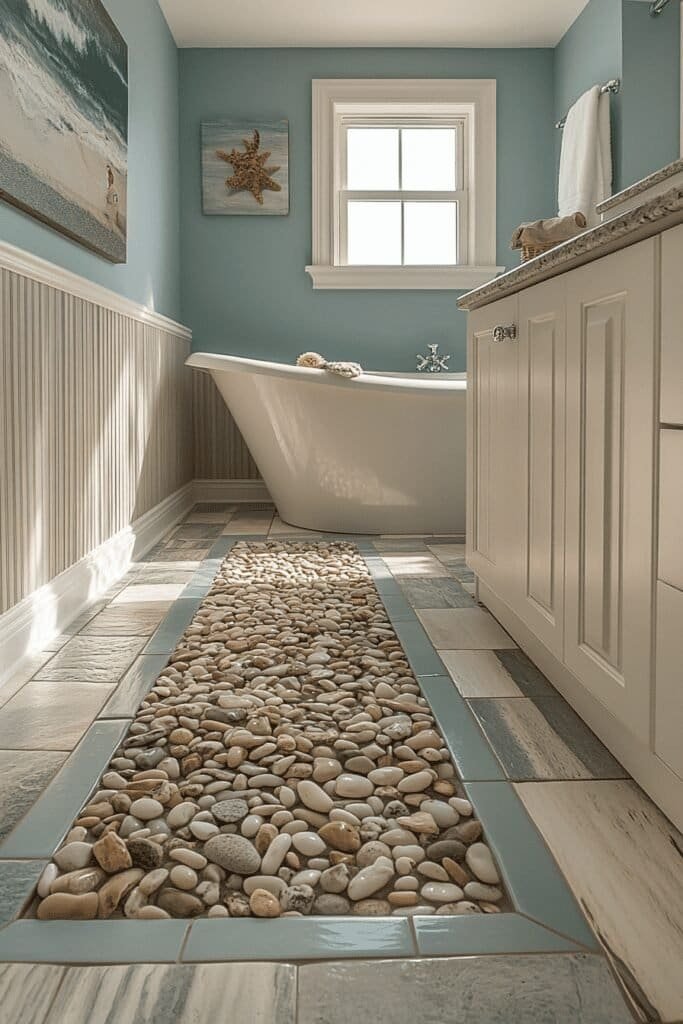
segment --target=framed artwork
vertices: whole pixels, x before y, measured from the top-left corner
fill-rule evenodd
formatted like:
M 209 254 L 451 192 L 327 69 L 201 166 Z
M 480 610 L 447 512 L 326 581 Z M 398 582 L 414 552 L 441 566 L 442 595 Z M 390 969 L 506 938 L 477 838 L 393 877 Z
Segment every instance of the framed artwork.
M 114 263 L 125 263 L 127 232 L 128 68 L 127 46 L 100 0 L 0 0 L 0 197 Z
M 225 120 L 202 123 L 201 130 L 203 213 L 210 215 L 287 215 L 289 211 L 289 186 L 288 121 L 249 121 Z

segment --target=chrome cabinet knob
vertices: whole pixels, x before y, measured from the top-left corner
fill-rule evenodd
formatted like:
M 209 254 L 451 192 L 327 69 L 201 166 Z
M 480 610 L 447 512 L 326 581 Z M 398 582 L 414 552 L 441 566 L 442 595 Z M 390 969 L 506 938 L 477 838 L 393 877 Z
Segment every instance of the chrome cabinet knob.
M 508 325 L 498 325 L 493 328 L 493 340 L 499 343 L 508 340 L 517 340 L 517 325 L 513 323 Z

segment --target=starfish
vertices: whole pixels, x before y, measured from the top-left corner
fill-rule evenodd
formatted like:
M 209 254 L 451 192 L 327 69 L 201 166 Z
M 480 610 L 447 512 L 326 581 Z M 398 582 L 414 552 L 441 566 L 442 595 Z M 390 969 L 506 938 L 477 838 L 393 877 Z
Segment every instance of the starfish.
M 226 187 L 235 191 L 249 191 L 260 205 L 264 205 L 263 190 L 281 191 L 281 186 L 271 177 L 281 168 L 277 166 L 269 167 L 265 166 L 271 154 L 270 151 L 259 152 L 260 140 L 260 133 L 254 128 L 252 140 L 243 139 L 244 153 L 234 148 L 228 153 L 220 150 L 216 150 L 217 157 L 233 166 L 234 174 L 226 180 Z

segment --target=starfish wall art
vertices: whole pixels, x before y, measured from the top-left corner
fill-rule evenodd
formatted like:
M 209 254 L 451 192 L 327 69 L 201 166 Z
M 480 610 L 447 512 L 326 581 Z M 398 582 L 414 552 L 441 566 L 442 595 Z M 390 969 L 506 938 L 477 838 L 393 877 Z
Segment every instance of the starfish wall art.
M 288 150 L 288 121 L 262 122 L 227 121 L 202 123 L 202 169 L 203 213 L 208 214 L 267 214 L 286 215 L 289 211 Z

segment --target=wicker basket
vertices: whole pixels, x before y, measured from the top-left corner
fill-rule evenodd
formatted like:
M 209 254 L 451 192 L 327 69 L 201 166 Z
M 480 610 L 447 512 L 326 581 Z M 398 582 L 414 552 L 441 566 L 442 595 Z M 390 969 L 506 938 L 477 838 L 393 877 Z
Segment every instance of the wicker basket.
M 522 246 L 520 251 L 521 255 L 521 262 L 523 263 L 536 257 L 554 247 L 558 243 L 553 243 L 552 245 L 548 245 L 544 247 L 525 245 Z

